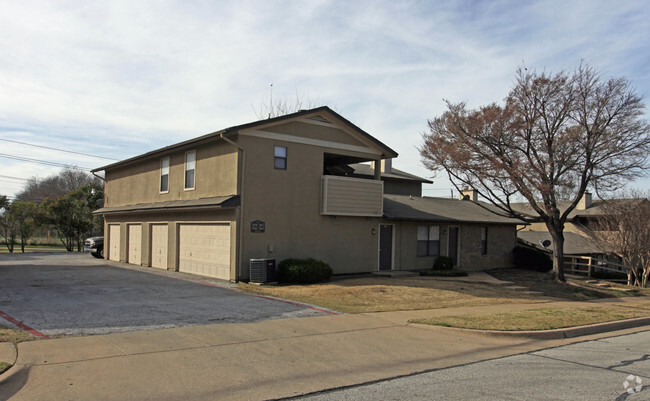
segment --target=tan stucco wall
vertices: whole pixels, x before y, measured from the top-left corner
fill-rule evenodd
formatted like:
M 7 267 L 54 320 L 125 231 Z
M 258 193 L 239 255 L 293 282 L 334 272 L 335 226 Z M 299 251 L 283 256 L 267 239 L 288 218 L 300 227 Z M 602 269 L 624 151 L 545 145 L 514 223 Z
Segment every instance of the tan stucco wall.
M 191 147 L 176 151 L 120 168 L 106 170 L 105 197 L 105 206 L 110 207 L 177 200 L 195 199 L 220 196 L 225 196 L 237 194 L 237 165 L 238 155 L 235 147 L 220 140 Z M 186 151 L 196 150 L 195 190 L 184 190 L 185 158 Z M 160 193 L 160 167 L 161 159 L 170 155 L 169 189 L 168 193 Z
M 237 244 L 237 228 L 236 209 L 213 210 L 192 212 L 152 213 L 138 213 L 118 215 L 105 215 L 105 249 L 109 249 L 108 225 L 120 224 L 120 262 L 126 263 L 128 259 L 128 237 L 127 232 L 129 224 L 142 224 L 142 240 L 141 247 L 142 253 L 141 266 L 151 266 L 151 224 L 164 223 L 168 224 L 168 239 L 167 270 L 178 271 L 178 224 L 186 222 L 205 223 L 229 222 L 231 226 L 231 244 Z M 236 246 L 231 246 L 231 276 L 233 276 L 236 265 Z M 108 252 L 105 251 L 105 257 L 108 258 Z
M 251 258 L 275 258 L 277 262 L 290 257 L 315 257 L 331 265 L 335 273 L 377 271 L 377 234 L 373 235 L 372 228 L 378 229 L 378 219 L 360 217 L 324 216 L 320 215 L 321 195 L 321 178 L 323 170 L 324 153 L 331 153 L 370 158 L 372 155 L 337 149 L 332 149 L 291 142 L 239 136 L 238 143 L 245 149 L 246 155 L 243 200 L 243 255 L 241 263 L 241 279 L 248 278 L 248 263 Z M 287 146 L 287 170 L 274 169 L 274 146 Z M 250 223 L 255 220 L 265 221 L 266 233 L 250 233 Z
M 440 227 L 440 256 L 448 256 L 448 230 L 450 226 L 456 226 L 460 228 L 460 261 L 459 270 L 481 270 L 493 268 L 512 267 L 512 252 L 516 244 L 516 233 L 515 226 L 493 225 L 488 225 L 488 255 L 481 255 L 481 228 L 486 225 L 474 224 L 454 224 L 406 222 L 393 222 L 385 221 L 384 224 L 395 224 L 395 270 L 431 269 L 437 257 L 417 257 L 417 226 L 422 225 L 436 225 Z
M 583 229 L 572 222 L 565 222 L 564 233 L 568 232 L 575 233 L 586 237 L 588 236 L 584 229 Z M 537 222 L 538 223 L 532 223 L 522 228 L 523 231 L 535 231 L 548 232 L 548 228 L 546 227 L 545 223 L 541 223 Z

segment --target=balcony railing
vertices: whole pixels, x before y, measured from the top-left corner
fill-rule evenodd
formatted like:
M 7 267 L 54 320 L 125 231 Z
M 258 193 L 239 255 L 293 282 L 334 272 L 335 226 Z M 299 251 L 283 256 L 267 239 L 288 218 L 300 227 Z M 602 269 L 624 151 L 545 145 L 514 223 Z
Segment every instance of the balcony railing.
M 381 217 L 383 213 L 383 184 L 382 180 L 362 179 L 325 175 L 327 176 L 322 176 L 322 201 L 321 214 L 326 215 L 356 216 L 377 217 Z

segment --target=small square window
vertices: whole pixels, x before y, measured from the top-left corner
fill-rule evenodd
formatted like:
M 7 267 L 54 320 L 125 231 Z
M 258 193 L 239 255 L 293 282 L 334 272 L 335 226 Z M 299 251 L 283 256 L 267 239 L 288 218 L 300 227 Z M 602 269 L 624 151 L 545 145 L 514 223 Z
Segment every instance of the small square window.
M 287 147 L 275 146 L 274 151 L 274 168 L 277 169 L 286 169 L 287 167 Z
M 185 159 L 185 189 L 195 189 L 195 177 L 196 155 L 196 151 L 186 152 Z

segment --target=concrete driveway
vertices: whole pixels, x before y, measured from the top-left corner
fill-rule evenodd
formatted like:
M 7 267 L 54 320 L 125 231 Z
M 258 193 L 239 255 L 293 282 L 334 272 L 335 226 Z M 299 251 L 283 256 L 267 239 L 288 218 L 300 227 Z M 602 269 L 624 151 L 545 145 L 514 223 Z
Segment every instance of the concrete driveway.
M 318 308 L 244 294 L 231 283 L 184 274 L 93 259 L 89 254 L 51 254 L 0 254 L 0 324 L 8 326 L 17 325 L 38 335 L 81 335 L 148 330 L 219 323 L 249 322 L 270 319 L 325 315 L 330 312 Z

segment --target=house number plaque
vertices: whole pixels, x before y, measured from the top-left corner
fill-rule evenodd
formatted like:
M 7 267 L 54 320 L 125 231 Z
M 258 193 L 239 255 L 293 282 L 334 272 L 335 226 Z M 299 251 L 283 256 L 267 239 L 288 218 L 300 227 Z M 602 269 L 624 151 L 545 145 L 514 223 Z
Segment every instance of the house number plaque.
M 251 222 L 251 232 L 257 233 L 261 233 L 265 232 L 265 222 L 258 220 L 256 220 Z

